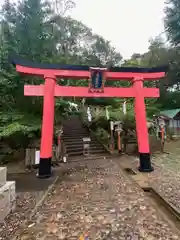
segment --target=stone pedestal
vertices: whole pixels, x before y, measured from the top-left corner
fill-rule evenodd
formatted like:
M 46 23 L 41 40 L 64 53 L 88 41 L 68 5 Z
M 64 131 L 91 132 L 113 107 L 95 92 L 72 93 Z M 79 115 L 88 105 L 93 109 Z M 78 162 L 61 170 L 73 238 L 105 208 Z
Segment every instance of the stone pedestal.
M 6 167 L 0 167 L 0 222 L 1 224 L 9 213 L 15 210 L 16 204 L 16 198 L 15 185 L 15 181 L 6 181 L 7 177 L 7 171 Z
M 0 167 L 0 187 L 1 187 L 6 183 L 7 169 L 6 167 Z

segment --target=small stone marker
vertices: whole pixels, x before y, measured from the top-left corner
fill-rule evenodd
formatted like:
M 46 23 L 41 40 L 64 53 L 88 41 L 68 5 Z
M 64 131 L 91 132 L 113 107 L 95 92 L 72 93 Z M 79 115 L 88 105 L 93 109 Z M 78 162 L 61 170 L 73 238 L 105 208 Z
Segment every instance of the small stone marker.
M 35 152 L 35 165 L 38 165 L 40 161 L 40 151 L 38 150 L 36 151 Z
M 90 137 L 86 137 L 84 138 L 83 139 L 83 154 L 84 156 L 88 156 L 90 153 L 90 141 L 91 141 Z

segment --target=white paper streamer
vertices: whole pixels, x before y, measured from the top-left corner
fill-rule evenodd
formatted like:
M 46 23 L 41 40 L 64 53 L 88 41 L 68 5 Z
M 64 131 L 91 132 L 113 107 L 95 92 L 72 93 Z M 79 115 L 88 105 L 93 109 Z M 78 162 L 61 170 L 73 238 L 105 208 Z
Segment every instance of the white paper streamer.
M 127 112 L 126 104 L 126 100 L 123 104 L 123 112 L 125 116 Z

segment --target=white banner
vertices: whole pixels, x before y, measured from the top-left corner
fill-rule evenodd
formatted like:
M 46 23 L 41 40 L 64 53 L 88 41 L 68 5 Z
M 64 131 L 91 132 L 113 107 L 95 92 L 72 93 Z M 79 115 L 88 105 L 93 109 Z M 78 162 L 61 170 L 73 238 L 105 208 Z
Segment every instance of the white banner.
M 123 104 L 123 112 L 125 116 L 127 112 L 126 105 L 126 100 Z
M 111 132 L 112 130 L 113 132 L 114 126 L 114 124 L 112 120 L 110 123 Z
M 40 160 L 40 151 L 39 150 L 35 152 L 35 165 L 39 164 Z
M 108 121 L 110 117 L 109 116 L 109 112 L 107 106 L 106 109 L 106 117 Z
M 91 122 L 92 121 L 92 117 L 89 106 L 87 109 L 87 113 L 88 121 Z

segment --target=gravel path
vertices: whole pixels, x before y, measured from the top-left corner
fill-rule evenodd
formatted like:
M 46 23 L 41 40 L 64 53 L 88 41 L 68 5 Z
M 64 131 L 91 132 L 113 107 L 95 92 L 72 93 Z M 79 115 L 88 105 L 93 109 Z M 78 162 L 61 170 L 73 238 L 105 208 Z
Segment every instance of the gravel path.
M 22 228 L 20 227 L 23 227 L 24 222 L 29 216 L 31 212 L 34 208 L 36 204 L 42 196 L 44 192 L 42 191 L 38 192 L 22 192 L 17 194 L 16 208 L 14 212 L 15 213 L 10 214 L 5 221 L 4 224 L 0 224 L 0 240 L 8 240 L 13 239 L 14 234 Z
M 152 159 L 152 161 L 155 165 L 155 171 L 151 174 L 150 175 L 151 183 L 154 189 L 162 196 L 166 199 L 177 208 L 177 209 L 180 213 L 180 146 L 180 140 L 176 141 L 170 142 L 165 145 L 165 150 L 170 154 L 156 154 Z
M 153 161 L 155 163 L 162 168 L 172 172 L 175 174 L 180 176 L 180 140 L 176 141 L 174 141 L 170 142 L 165 145 L 165 151 L 170 154 L 155 154 L 155 158 L 154 156 Z
M 153 173 L 149 174 L 149 178 L 151 182 L 152 187 L 163 197 L 169 202 L 175 206 L 178 210 L 180 213 L 180 174 L 177 170 L 178 168 L 177 164 L 170 163 L 168 162 L 173 161 L 173 159 L 171 155 L 166 155 L 166 158 L 165 156 L 153 158 L 153 162 L 155 165 L 155 170 Z M 168 161 L 167 162 L 162 164 L 163 159 L 164 160 Z
M 150 182 L 150 186 L 154 188 L 158 193 L 170 203 L 174 205 L 180 213 L 180 146 L 180 141 L 174 141 L 167 144 L 166 143 L 166 148 L 165 150 L 170 154 L 155 154 L 152 158 L 152 162 L 155 166 L 154 165 L 154 170 L 153 172 L 148 174 L 146 173 L 143 175 L 148 177 L 148 181 Z M 125 156 L 123 160 L 125 162 L 129 162 L 131 167 L 135 169 L 139 165 L 139 161 L 137 158 L 133 157 L 129 157 Z
M 15 235 L 19 235 L 19 231 L 25 227 L 25 223 L 29 218 L 36 205 L 42 198 L 47 191 L 50 186 L 52 185 L 56 178 L 56 176 L 54 176 L 48 179 L 43 179 L 43 180 L 36 178 L 35 173 L 36 172 L 25 172 L 17 173 L 18 172 L 14 173 L 8 174 L 8 180 L 12 180 L 16 181 L 16 190 L 17 194 L 16 199 L 16 208 L 14 212 L 10 214 L 9 214 L 4 223 L 5 224 L 0 224 L 0 240 L 12 240 Z
M 89 239 L 96 240 L 100 239 L 113 240 L 119 239 L 126 240 L 168 240 L 179 239 L 168 224 L 162 218 L 157 209 L 152 206 L 139 187 L 128 178 L 124 174 L 116 163 L 107 159 L 102 160 L 92 161 L 70 169 L 68 174 L 64 176 L 62 181 L 57 183 L 56 187 L 48 197 L 41 208 L 29 224 L 24 230 L 18 239 L 25 240 L 33 240 L 37 239 L 42 240 L 54 240 L 58 239 L 77 240 L 84 233 L 88 233 Z

